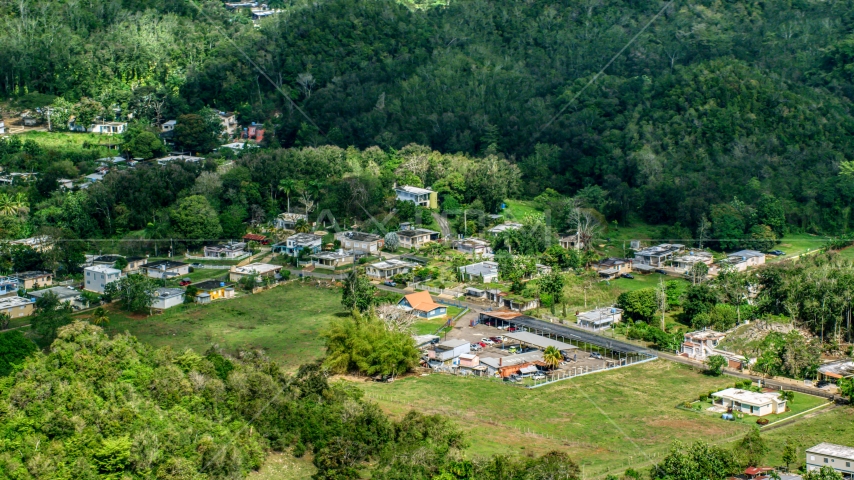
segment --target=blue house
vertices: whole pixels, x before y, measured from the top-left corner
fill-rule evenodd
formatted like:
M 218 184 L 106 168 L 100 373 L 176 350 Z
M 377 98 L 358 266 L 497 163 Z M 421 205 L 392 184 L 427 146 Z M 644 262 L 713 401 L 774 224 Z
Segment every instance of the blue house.
M 322 236 L 308 233 L 298 233 L 287 238 L 285 242 L 281 242 L 274 245 L 272 249 L 274 253 L 279 253 L 294 257 L 298 255 L 304 248 L 308 248 L 312 254 L 318 253 L 321 249 Z
M 435 318 L 447 315 L 447 308 L 434 302 L 428 291 L 422 291 L 406 295 L 399 303 L 398 307 L 410 312 L 419 317 L 424 318 Z

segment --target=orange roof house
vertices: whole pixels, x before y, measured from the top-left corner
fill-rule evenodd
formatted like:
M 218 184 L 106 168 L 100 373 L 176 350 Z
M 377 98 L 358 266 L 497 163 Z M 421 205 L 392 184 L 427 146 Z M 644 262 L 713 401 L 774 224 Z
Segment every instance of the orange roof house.
M 406 295 L 399 303 L 398 307 L 411 312 L 419 317 L 432 318 L 442 316 L 447 314 L 447 308 L 434 302 L 428 291 L 422 291 Z

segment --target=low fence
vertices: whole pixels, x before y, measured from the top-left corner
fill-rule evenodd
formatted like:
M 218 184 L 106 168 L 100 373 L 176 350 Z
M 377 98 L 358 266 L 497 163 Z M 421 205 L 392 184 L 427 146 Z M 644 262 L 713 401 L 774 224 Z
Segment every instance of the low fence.
M 438 295 L 448 295 L 452 296 L 457 297 L 464 295 L 464 292 L 454 289 L 450 289 L 435 287 L 430 286 L 423 283 L 414 282 L 409 285 L 415 289 L 425 290 L 433 294 Z
M 656 360 L 658 357 L 641 354 L 637 356 L 628 356 L 618 365 L 598 367 L 597 368 L 579 367 L 571 372 L 562 372 L 557 374 L 546 376 L 546 379 L 534 380 L 534 385 L 526 385 L 527 388 L 531 389 L 554 383 L 560 381 L 603 371 L 617 369 L 640 364 Z
M 230 269 L 233 265 L 219 265 L 205 264 L 202 264 L 198 265 L 192 266 L 193 269 L 217 269 L 215 270 Z
M 468 306 L 462 302 L 455 300 L 449 300 L 440 298 L 436 300 L 442 304 L 450 306 L 453 306 L 461 308 L 468 310 Z

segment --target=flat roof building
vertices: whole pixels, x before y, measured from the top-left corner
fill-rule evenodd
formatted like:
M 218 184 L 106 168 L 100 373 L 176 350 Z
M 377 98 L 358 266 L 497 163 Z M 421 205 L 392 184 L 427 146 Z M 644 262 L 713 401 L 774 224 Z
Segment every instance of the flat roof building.
M 35 300 L 29 298 L 19 297 L 5 297 L 0 299 L 0 313 L 4 313 L 13 318 L 25 317 L 33 314 L 34 308 Z
M 488 261 L 481 262 L 459 267 L 458 268 L 462 275 L 464 281 L 478 280 L 484 283 L 492 283 L 498 279 L 499 270 L 499 266 L 498 262 Z
M 394 189 L 398 200 L 403 201 L 409 201 L 414 203 L 419 206 L 434 209 L 438 208 L 437 193 L 429 189 L 411 186 L 395 186 Z
M 786 400 L 782 400 L 778 392 L 760 393 L 734 388 L 729 388 L 712 394 L 713 403 L 727 408 L 732 408 L 732 412 L 741 412 L 749 415 L 758 416 L 764 416 L 770 414 L 777 414 L 785 412 L 786 408 Z
M 577 323 L 580 327 L 596 331 L 610 328 L 615 324 L 620 322 L 623 310 L 615 307 L 604 307 L 577 314 Z
M 821 443 L 810 448 L 806 449 L 806 470 L 809 471 L 819 470 L 823 467 L 829 467 L 841 474 L 846 478 L 854 478 L 854 448 L 842 445 L 829 443 Z

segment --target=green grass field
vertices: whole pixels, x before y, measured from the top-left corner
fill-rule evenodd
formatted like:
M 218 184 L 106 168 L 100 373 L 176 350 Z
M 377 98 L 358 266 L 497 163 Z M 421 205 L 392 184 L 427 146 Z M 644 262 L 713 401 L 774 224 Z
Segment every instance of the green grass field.
M 133 316 L 115 310 L 110 313 L 110 324 L 105 328 L 112 334 L 128 331 L 142 342 L 158 347 L 170 345 L 177 350 L 190 348 L 202 353 L 215 343 L 229 352 L 249 348 L 262 348 L 273 359 L 292 369 L 321 357 L 324 351 L 319 332 L 337 314 L 341 312 L 339 291 L 291 283 L 254 295 L 246 295 L 235 299 L 218 301 L 208 305 L 184 305 L 171 308 L 163 314 L 149 317 Z
M 502 213 L 507 221 L 514 220 L 521 220 L 524 216 L 532 214 L 542 213 L 534 204 L 534 202 L 525 200 L 508 200 L 505 202 L 506 206 Z
M 782 452 L 788 438 L 790 438 L 796 442 L 799 451 L 796 464 L 789 466 L 792 470 L 804 464 L 805 460 L 804 450 L 822 442 L 828 442 L 845 445 L 854 445 L 854 408 L 847 406 L 819 410 L 817 414 L 809 413 L 799 421 L 762 432 L 770 451 L 766 456 L 766 464 L 773 465 L 784 465 L 782 458 Z
M 787 234 L 775 248 L 785 252 L 784 256 L 779 257 L 767 256 L 766 261 L 770 263 L 816 251 L 826 244 L 828 237 L 806 234 Z
M 766 415 L 762 417 L 772 423 L 800 414 L 814 408 L 828 404 L 827 400 L 823 398 L 810 395 L 796 393 L 794 401 L 788 402 L 789 411 L 779 414 Z M 694 405 L 699 405 L 700 410 L 696 412 L 699 415 L 704 415 L 719 418 L 722 414 L 706 411 L 711 405 L 711 401 L 695 402 Z M 757 417 L 745 415 L 741 418 L 736 418 L 733 422 L 749 425 L 756 425 Z
M 405 378 L 391 384 L 359 383 L 370 398 L 395 417 L 400 417 L 411 409 L 429 413 L 440 413 L 454 418 L 471 443 L 466 456 L 501 454 L 516 455 L 540 454 L 555 449 L 568 452 L 577 462 L 585 464 L 586 476 L 603 474 L 606 470 L 621 469 L 665 454 L 676 437 L 685 442 L 696 440 L 722 441 L 742 435 L 749 426 L 677 409 L 676 405 L 700 392 L 732 386 L 732 379 L 705 376 L 687 367 L 660 360 L 654 362 L 587 376 L 532 390 L 510 386 L 492 380 L 435 375 Z
M 446 324 L 448 320 L 453 318 L 463 310 L 462 308 L 451 306 L 447 306 L 447 315 L 444 317 L 429 319 L 420 319 L 413 324 L 413 332 L 417 335 L 423 335 L 434 334 L 441 326 Z M 445 331 L 450 330 L 450 327 L 446 327 Z
M 109 149 L 105 145 L 117 144 L 121 143 L 121 137 L 87 133 L 53 132 L 42 132 L 30 131 L 19 135 L 22 141 L 28 140 L 32 140 L 36 142 L 44 148 L 61 152 L 80 151 L 86 149 L 96 149 L 105 156 L 115 156 L 119 151 Z

